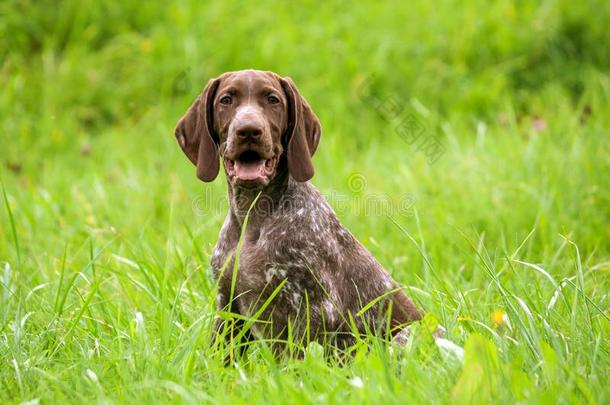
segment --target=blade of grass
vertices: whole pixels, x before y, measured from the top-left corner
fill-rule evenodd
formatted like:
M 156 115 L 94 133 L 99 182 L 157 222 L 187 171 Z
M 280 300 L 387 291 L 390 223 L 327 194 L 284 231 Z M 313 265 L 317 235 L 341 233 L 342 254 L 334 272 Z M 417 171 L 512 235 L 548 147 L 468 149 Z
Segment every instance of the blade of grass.
M 19 240 L 16 228 L 15 220 L 13 214 L 10 203 L 7 196 L 5 186 L 3 181 L 0 176 L 0 184 L 2 191 L 5 203 L 5 208 L 7 212 L 9 219 L 14 244 L 17 256 L 18 262 L 16 267 L 20 268 L 22 262 L 21 257 L 21 252 Z

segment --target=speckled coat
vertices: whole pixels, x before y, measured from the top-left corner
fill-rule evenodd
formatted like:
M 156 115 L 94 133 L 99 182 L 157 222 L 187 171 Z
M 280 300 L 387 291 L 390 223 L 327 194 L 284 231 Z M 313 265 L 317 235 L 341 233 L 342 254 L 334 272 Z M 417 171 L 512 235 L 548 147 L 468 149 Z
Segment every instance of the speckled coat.
M 344 347 L 354 341 L 355 334 L 367 332 L 398 336 L 407 324 L 421 318 L 421 313 L 397 284 L 350 232 L 341 225 L 331 207 L 314 186 L 308 182 L 314 174 L 312 157 L 318 145 L 321 133 L 320 122 L 291 80 L 269 72 L 248 70 L 226 73 L 211 81 L 178 123 L 175 134 L 181 149 L 196 166 L 198 178 L 208 183 L 218 176 L 221 159 L 227 181 L 230 207 L 211 258 L 214 275 L 219 284 L 217 300 L 219 310 L 239 314 L 227 338 L 239 336 L 239 328 L 246 328 L 255 338 L 306 342 L 315 341 Z M 226 317 L 219 317 L 216 326 L 219 332 L 224 328 Z M 275 348 L 281 349 L 282 343 L 275 343 Z
M 376 332 L 386 331 L 388 305 L 392 301 L 391 326 L 394 334 L 405 324 L 420 318 L 420 313 L 395 282 L 373 257 L 339 221 L 329 204 L 316 188 L 308 182 L 298 183 L 286 175 L 276 186 L 260 196 L 251 211 L 239 254 L 234 299 L 230 304 L 232 272 L 241 229 L 249 204 L 237 201 L 238 197 L 230 193 L 231 208 L 226 218 L 211 258 L 211 262 L 215 277 L 219 278 L 218 307 L 249 316 L 257 314 L 272 293 L 283 283 L 274 299 L 259 316 L 261 322 L 252 323 L 252 332 L 256 338 L 286 338 L 291 322 L 292 339 L 306 342 L 311 340 L 335 344 L 342 347 L 353 342 L 353 326 L 363 333 L 367 327 Z M 360 311 L 375 300 L 379 301 L 360 315 Z M 251 201 L 256 195 L 242 196 L 243 201 Z

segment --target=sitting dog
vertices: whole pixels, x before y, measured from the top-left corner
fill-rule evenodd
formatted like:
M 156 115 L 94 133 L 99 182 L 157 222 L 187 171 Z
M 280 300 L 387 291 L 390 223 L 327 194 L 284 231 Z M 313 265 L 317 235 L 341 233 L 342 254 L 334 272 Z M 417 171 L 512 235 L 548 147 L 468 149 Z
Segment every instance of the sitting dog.
M 226 73 L 210 81 L 177 125 L 175 135 L 182 150 L 196 167 L 197 178 L 209 183 L 216 178 L 222 161 L 228 185 L 229 209 L 211 258 L 213 273 L 218 283 L 217 304 L 219 310 L 239 314 L 237 323 L 225 337 L 248 337 L 238 329 L 246 327 L 255 338 L 275 340 L 274 348 L 279 350 L 287 339 L 327 343 L 344 348 L 355 342 L 355 334 L 371 332 L 388 336 L 404 335 L 406 325 L 421 318 L 422 314 L 397 284 L 355 237 L 341 225 L 332 209 L 317 189 L 308 182 L 314 174 L 312 157 L 319 143 L 321 134 L 320 122 L 291 79 L 270 72 L 245 70 Z M 218 318 L 215 326 L 220 331 L 225 320 Z M 253 323 L 243 320 L 256 317 Z

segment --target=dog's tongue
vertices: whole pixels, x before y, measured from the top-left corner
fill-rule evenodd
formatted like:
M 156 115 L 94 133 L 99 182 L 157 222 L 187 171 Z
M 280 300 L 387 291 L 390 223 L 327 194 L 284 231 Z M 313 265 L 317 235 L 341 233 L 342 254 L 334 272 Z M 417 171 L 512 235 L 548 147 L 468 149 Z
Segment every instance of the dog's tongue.
M 243 180 L 255 180 L 262 177 L 265 164 L 265 160 L 256 160 L 252 161 L 235 161 L 235 174 L 238 179 Z

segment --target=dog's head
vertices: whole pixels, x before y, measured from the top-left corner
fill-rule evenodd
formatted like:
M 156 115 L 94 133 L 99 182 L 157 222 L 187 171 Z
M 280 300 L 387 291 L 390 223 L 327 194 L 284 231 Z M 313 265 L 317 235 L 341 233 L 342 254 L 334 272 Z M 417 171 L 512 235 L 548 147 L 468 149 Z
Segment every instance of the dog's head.
M 214 181 L 219 171 L 219 161 L 221 156 L 230 185 L 241 187 L 263 187 L 269 184 L 284 166 L 295 180 L 301 182 L 309 180 L 315 174 L 311 159 L 318 145 L 321 131 L 319 121 L 305 100 L 299 93 L 291 79 L 279 77 L 276 73 L 253 70 L 226 73 L 209 81 L 205 88 L 176 126 L 175 135 L 183 151 L 196 166 L 198 178 L 206 182 Z

